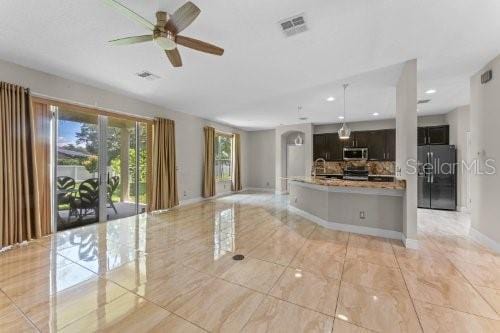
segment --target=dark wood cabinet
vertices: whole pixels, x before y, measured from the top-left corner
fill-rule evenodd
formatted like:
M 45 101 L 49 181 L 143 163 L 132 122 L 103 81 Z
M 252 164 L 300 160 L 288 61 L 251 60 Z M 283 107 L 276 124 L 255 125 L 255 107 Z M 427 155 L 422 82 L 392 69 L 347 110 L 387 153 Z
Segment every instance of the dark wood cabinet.
M 419 146 L 428 144 L 427 143 L 427 129 L 424 127 L 418 127 L 417 134 L 417 141 Z
M 313 154 L 314 160 L 319 159 L 317 158 L 322 158 L 326 159 L 326 134 L 315 134 L 313 137 Z
M 337 133 L 315 134 L 313 141 L 313 153 L 314 159 L 323 158 L 327 161 L 343 161 L 343 148 L 368 148 L 368 159 L 372 161 L 395 161 L 396 149 L 395 147 L 396 141 L 395 129 L 388 129 L 386 130 L 362 131 L 352 132 L 349 140 L 340 140 Z
M 369 141 L 367 145 L 368 151 L 368 159 L 372 161 L 379 161 L 384 160 L 386 147 L 385 142 L 385 131 L 371 131 L 367 132 L 369 137 Z
M 443 125 L 441 126 L 419 127 L 417 132 L 418 140 L 418 146 L 425 145 L 449 145 L 449 125 Z
M 387 161 L 395 161 L 396 159 L 396 130 L 394 129 L 389 129 L 384 131 L 385 133 L 385 151 L 384 160 Z
M 370 132 L 368 131 L 357 131 L 359 132 L 354 132 L 353 138 L 354 138 L 355 143 L 354 147 L 359 148 L 367 148 L 370 140 Z
M 341 141 L 337 133 L 328 133 L 330 134 L 326 134 L 326 147 L 327 145 L 326 154 L 326 161 L 342 161 L 343 159 L 343 150 L 342 139 Z
M 447 124 L 446 126 L 442 126 L 428 127 L 428 144 L 433 145 L 448 145 L 449 143 L 449 127 Z

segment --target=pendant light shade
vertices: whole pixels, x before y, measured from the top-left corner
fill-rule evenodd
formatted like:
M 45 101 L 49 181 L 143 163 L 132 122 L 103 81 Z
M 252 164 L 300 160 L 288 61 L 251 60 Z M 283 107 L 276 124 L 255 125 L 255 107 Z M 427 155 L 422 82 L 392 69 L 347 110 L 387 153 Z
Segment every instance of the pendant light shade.
M 344 116 L 343 120 L 344 120 L 342 127 L 338 130 L 338 133 L 339 139 L 344 140 L 346 140 L 350 138 L 351 131 L 347 126 L 346 121 L 345 123 L 346 117 L 346 90 L 348 86 L 348 84 L 344 84 L 343 86 L 344 90 Z
M 299 135 L 301 134 L 298 134 L 294 141 L 294 142 L 296 146 L 300 146 L 303 145 L 303 140 L 301 136 Z
M 340 129 L 339 128 L 338 133 L 339 139 L 344 140 L 346 140 L 350 138 L 351 129 L 347 127 L 348 126 L 344 123 Z

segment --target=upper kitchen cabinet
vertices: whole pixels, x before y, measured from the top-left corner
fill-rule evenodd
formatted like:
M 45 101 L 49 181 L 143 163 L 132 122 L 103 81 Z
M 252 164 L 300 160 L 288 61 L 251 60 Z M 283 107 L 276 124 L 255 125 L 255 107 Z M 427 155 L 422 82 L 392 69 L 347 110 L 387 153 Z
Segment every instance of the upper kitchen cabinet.
M 326 147 L 327 145 L 326 154 L 326 160 L 329 161 L 342 161 L 343 159 L 343 150 L 342 139 L 341 141 L 337 133 L 329 133 L 327 134 L 326 135 Z
M 326 161 L 326 152 L 327 148 L 326 141 L 326 134 L 314 134 L 313 139 L 313 154 L 314 160 L 318 159 L 319 158 L 324 158 Z
M 385 136 L 385 131 L 379 131 L 371 131 L 367 132 L 369 136 L 369 140 L 366 147 L 368 148 L 368 159 L 374 161 L 379 161 L 384 159 L 386 146 L 385 141 L 386 141 Z
M 317 134 L 314 135 L 314 144 L 313 151 L 314 159 L 323 158 L 327 161 L 343 161 L 343 148 L 368 148 L 368 159 L 372 161 L 395 161 L 396 146 L 395 129 L 388 129 L 386 130 L 362 131 L 352 132 L 349 140 L 340 140 L 337 133 Z
M 449 145 L 449 125 L 443 125 L 441 126 L 419 127 L 418 130 L 418 145 Z
M 386 130 L 382 130 L 363 132 L 368 134 L 367 139 L 368 159 L 372 161 L 395 161 L 396 144 L 396 140 L 395 129 L 388 129 Z
M 325 159 L 327 161 L 343 161 L 343 155 L 342 151 L 343 147 L 343 142 L 339 138 L 337 133 L 327 133 L 325 134 L 314 134 L 313 139 L 313 154 L 314 160 L 321 158 Z
M 389 129 L 384 131 L 385 133 L 385 151 L 384 160 L 387 161 L 395 161 L 396 159 L 396 130 L 394 129 Z

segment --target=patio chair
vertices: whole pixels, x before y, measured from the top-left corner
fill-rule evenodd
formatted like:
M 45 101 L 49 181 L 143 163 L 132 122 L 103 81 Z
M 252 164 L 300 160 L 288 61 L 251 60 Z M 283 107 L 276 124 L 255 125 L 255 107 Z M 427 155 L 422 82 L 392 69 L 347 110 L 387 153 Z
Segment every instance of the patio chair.
M 58 205 L 62 205 L 69 204 L 71 195 L 71 191 L 67 191 L 70 190 L 74 190 L 76 184 L 74 179 L 70 177 L 66 176 L 58 176 L 57 179 L 58 200 L 57 203 Z
M 89 211 L 93 211 L 98 219 L 99 207 L 99 192 L 98 181 L 97 177 L 92 179 L 88 179 L 81 183 L 78 189 L 78 197 L 73 196 L 70 202 L 71 208 L 79 211 L 79 219 L 81 220 L 83 217 L 88 215 Z
M 118 176 L 112 176 L 108 181 L 107 199 L 108 203 L 113 209 L 116 215 L 118 213 L 116 208 L 112 200 L 112 197 L 114 193 L 118 187 L 120 182 L 120 177 Z
M 64 222 L 64 221 L 59 214 L 59 205 L 69 205 L 70 207 L 68 211 L 68 215 L 67 220 L 69 222 L 72 215 L 78 216 L 78 212 L 72 209 L 70 204 L 73 196 L 74 196 L 76 183 L 72 177 L 64 176 L 60 176 L 56 178 L 57 194 L 58 219 L 58 221 Z

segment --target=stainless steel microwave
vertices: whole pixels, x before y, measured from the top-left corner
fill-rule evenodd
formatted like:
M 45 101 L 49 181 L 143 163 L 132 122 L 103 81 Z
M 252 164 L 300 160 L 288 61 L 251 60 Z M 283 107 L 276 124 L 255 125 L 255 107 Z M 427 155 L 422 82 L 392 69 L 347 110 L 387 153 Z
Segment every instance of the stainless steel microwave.
M 343 151 L 343 160 L 348 161 L 363 160 L 367 160 L 368 158 L 368 148 L 344 148 Z

